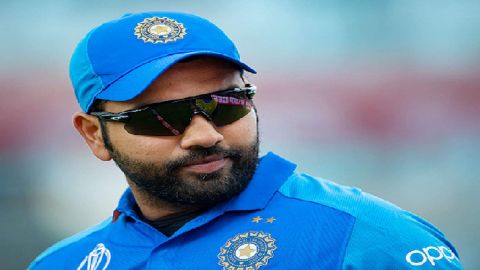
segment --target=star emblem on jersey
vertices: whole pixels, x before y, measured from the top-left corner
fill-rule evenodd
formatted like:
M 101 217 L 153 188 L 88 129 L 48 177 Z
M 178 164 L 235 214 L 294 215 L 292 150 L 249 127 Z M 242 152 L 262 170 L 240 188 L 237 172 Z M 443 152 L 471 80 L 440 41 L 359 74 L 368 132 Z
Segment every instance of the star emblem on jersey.
M 223 269 L 234 270 L 256 270 L 268 264 L 268 262 L 273 256 L 276 249 L 275 240 L 271 235 L 271 234 L 260 231 L 251 231 L 238 234 L 231 238 L 220 248 L 220 252 L 218 255 L 219 261 L 219 265 L 223 267 Z
M 256 216 L 251 219 L 251 222 L 259 224 L 262 220 L 266 220 L 263 222 L 273 224 L 276 220 L 276 218 L 275 217 L 263 218 L 260 216 Z
M 186 34 L 186 30 L 182 23 L 180 23 L 172 19 L 165 17 L 153 17 L 149 18 L 146 18 L 135 27 L 134 33 L 137 38 L 142 40 L 146 43 L 163 43 L 172 42 L 183 38 Z
M 253 221 L 251 222 L 258 223 L 262 220 L 263 220 L 263 218 L 259 216 L 255 217 L 251 220 Z
M 271 224 L 275 222 L 273 221 L 277 220 L 273 217 L 267 218 L 267 221 L 265 222 L 270 223 L 271 223 Z

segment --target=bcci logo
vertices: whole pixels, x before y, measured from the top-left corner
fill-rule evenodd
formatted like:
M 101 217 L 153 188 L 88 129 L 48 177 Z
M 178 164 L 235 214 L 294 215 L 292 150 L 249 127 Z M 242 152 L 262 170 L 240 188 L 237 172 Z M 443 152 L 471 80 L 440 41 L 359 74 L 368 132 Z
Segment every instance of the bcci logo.
M 275 239 L 268 233 L 251 231 L 244 233 L 238 234 L 226 242 L 224 246 L 220 248 L 220 252 L 218 255 L 219 261 L 219 265 L 223 266 L 223 269 L 234 270 L 256 270 L 263 266 L 268 264 L 269 259 L 273 258 L 273 253 L 276 248 L 275 243 L 274 245 Z
M 156 43 L 165 43 L 178 40 L 183 38 L 186 34 L 186 30 L 183 24 L 179 23 L 175 20 L 164 17 L 153 17 L 145 19 L 141 22 L 136 25 L 134 33 L 137 37 L 145 42 Z

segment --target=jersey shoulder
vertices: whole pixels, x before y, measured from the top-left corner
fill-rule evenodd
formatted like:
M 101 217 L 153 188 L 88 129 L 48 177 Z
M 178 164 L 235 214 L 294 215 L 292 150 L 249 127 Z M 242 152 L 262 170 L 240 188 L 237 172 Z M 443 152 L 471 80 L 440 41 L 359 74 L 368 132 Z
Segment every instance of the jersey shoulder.
M 380 222 L 387 217 L 395 217 L 403 211 L 397 206 L 370 194 L 364 192 L 360 189 L 355 187 L 344 186 L 324 179 L 311 176 L 307 174 L 294 173 L 289 178 L 282 186 L 279 191 L 284 195 L 288 197 L 316 203 L 333 208 L 339 211 L 347 213 L 357 219 L 370 220 Z
M 353 216 L 355 220 L 345 252 L 344 269 L 462 269 L 458 259 L 458 255 L 452 244 L 445 238 L 444 234 L 433 225 L 421 218 L 391 203 L 365 192 L 358 188 L 340 185 L 327 180 L 314 177 L 306 174 L 294 173 L 278 191 L 286 197 L 312 202 L 338 210 Z
M 35 270 L 60 268 L 65 269 L 74 269 L 81 264 L 81 261 L 76 261 L 72 262 L 72 254 L 78 254 L 92 249 L 92 244 L 96 244 L 101 235 L 111 222 L 111 218 L 109 218 L 99 224 L 60 241 L 48 248 L 43 252 L 32 262 L 28 268 L 28 270 Z

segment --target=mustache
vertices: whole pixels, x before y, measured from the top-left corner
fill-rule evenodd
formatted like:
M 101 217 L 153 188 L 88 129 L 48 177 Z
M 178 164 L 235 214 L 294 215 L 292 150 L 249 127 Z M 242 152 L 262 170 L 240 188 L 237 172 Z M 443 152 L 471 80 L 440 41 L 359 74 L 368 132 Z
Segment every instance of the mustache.
M 215 155 L 220 155 L 229 158 L 233 160 L 240 160 L 242 151 L 235 149 L 226 149 L 220 146 L 214 146 L 207 148 L 196 148 L 191 150 L 188 154 L 184 156 L 168 162 L 165 166 L 167 172 L 174 172 L 189 164 L 202 159 L 208 156 Z

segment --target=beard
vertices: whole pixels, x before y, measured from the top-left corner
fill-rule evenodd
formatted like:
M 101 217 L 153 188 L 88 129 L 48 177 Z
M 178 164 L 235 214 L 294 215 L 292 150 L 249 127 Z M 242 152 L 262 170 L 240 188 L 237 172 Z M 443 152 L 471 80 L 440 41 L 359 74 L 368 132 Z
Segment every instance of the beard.
M 190 150 L 187 155 L 161 164 L 150 162 L 135 160 L 120 152 L 112 145 L 105 127 L 102 122 L 102 134 L 105 146 L 108 150 L 113 160 L 126 176 L 130 180 L 142 191 L 154 199 L 158 199 L 176 205 L 209 205 L 227 200 L 239 194 L 249 183 L 256 169 L 258 161 L 259 144 L 258 133 L 254 142 L 246 146 L 227 149 L 219 146 L 215 146 L 208 148 L 197 148 Z M 191 163 L 211 155 L 221 155 L 231 160 L 231 166 L 226 166 L 215 172 L 203 174 L 190 172 L 181 174 L 182 168 Z

